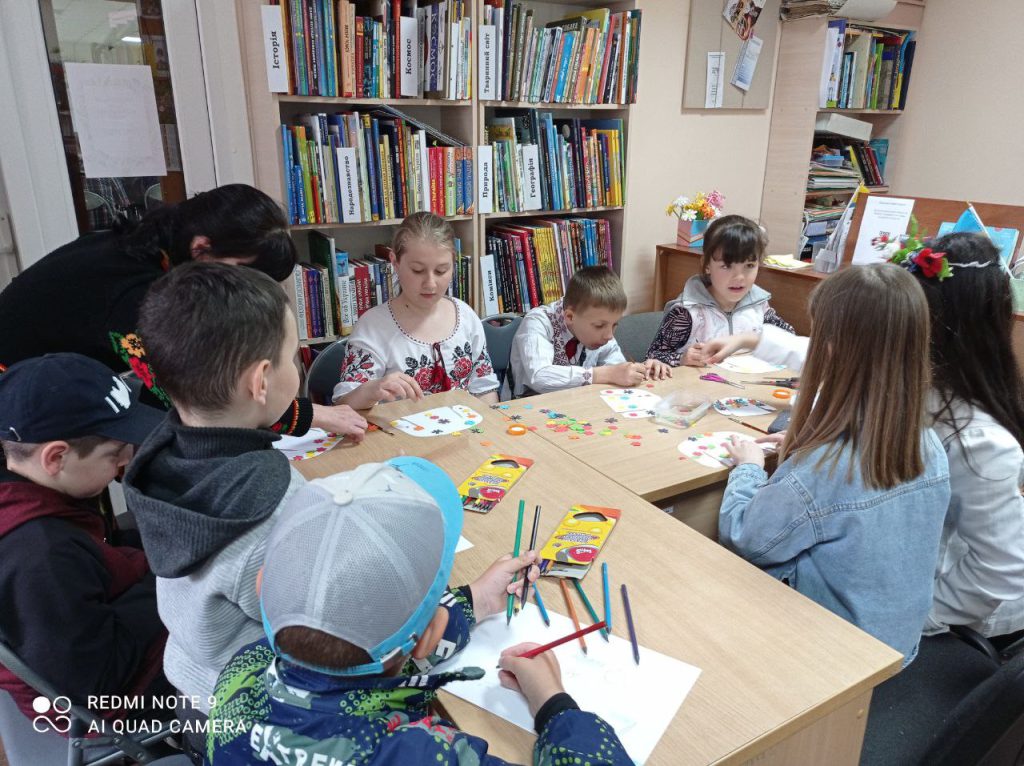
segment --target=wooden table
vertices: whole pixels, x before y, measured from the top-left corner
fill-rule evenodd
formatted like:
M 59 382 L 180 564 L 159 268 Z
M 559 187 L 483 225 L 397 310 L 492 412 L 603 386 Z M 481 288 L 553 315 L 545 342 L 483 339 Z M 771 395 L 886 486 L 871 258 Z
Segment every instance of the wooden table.
M 555 392 L 504 403 L 498 412 L 528 426 L 537 426 L 536 434 L 648 501 L 655 502 L 686 495 L 675 507 L 676 516 L 707 536 L 717 539 L 717 520 L 723 488 L 728 475 L 727 467 L 708 468 L 694 461 L 682 459 L 677 446 L 690 435 L 714 431 L 735 431 L 757 437 L 761 434 L 711 410 L 690 429 L 680 429 L 659 424 L 650 419 L 634 420 L 615 414 L 600 397 L 600 391 L 610 387 L 592 385 Z M 672 379 L 642 384 L 640 389 L 665 397 L 678 390 L 695 391 L 712 399 L 739 396 L 760 399 L 782 410 L 788 408 L 788 403 L 772 397 L 773 387 L 749 383 L 767 377 L 726 373 L 714 368 L 674 367 Z M 555 430 L 549 426 L 551 412 L 593 424 L 593 436 L 585 436 L 573 431 Z M 744 383 L 745 389 L 699 380 L 699 375 L 716 371 L 729 380 Z M 777 413 L 744 419 L 757 428 L 766 429 Z M 785 377 L 792 373 L 780 372 L 770 377 Z
M 339 447 L 315 459 L 295 464 L 309 479 L 405 453 L 432 459 L 458 484 L 493 453 L 502 452 L 533 458 L 536 462 L 490 514 L 465 513 L 464 535 L 475 547 L 457 555 L 451 583 L 467 583 L 512 546 L 518 499 L 544 506 L 539 535 L 544 540 L 573 502 L 616 507 L 624 513 L 602 554 L 614 582 L 627 581 L 642 645 L 702 668 L 702 674 L 648 762 L 654 764 L 743 763 L 755 758 L 763 764 L 817 763 L 857 764 L 871 689 L 899 669 L 900 655 L 692 530 L 550 443 L 534 431 L 518 438 L 506 434 L 507 420 L 461 391 L 430 396 L 430 405 L 465 404 L 484 414 L 481 432 L 424 439 L 374 432 L 358 447 Z M 534 736 L 489 713 L 443 692 L 442 701 L 459 726 L 490 741 L 492 753 L 517 763 L 530 763 Z M 375 407 L 374 414 L 389 419 L 424 409 L 423 403 L 403 402 Z M 540 586 L 549 609 L 565 614 L 559 590 L 545 579 Z M 613 620 L 615 634 L 625 636 L 621 604 L 615 602 Z M 600 589 L 587 582 L 588 593 L 600 603 Z

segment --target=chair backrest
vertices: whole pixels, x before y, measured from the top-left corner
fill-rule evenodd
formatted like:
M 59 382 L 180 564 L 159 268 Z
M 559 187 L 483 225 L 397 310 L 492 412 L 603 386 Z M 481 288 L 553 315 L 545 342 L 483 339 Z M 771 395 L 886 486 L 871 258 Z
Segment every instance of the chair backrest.
M 656 311 L 633 314 L 622 317 L 615 331 L 615 338 L 626 357 L 636 362 L 641 362 L 645 360 L 648 349 L 658 331 L 664 314 Z
M 115 212 L 112 204 L 98 193 L 88 190 L 83 190 L 83 197 L 85 205 L 87 211 L 92 211 L 103 207 L 109 215 L 114 216 Z
M 949 716 L 945 728 L 934 744 L 923 762 L 940 766 L 957 766 L 961 764 L 977 764 L 981 766 L 1015 765 L 1024 763 L 1024 653 L 1013 658 L 966 696 Z
M 148 187 L 144 194 L 144 201 L 145 209 L 149 210 L 153 208 L 158 207 L 163 204 L 162 191 L 161 183 L 156 183 Z
M 321 351 L 314 360 L 307 373 L 306 382 L 307 395 L 315 402 L 321 404 L 330 404 L 332 400 L 333 389 L 340 380 L 341 368 L 347 348 L 347 341 L 343 339 L 332 343 Z
M 500 384 L 504 384 L 507 377 L 509 381 L 509 391 L 513 389 L 514 385 L 510 373 L 510 357 L 513 339 L 522 319 L 520 315 L 505 313 L 489 316 L 482 320 L 488 350 L 494 370 Z

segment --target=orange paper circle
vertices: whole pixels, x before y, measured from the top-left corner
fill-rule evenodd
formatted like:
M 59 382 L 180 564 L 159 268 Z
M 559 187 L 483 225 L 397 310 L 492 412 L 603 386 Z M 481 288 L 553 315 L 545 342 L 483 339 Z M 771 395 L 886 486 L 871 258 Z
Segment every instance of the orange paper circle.
M 527 434 L 527 428 L 523 425 L 516 424 L 508 426 L 507 431 L 508 435 L 519 436 Z
M 792 394 L 789 390 L 783 389 L 776 389 L 772 391 L 772 396 L 779 399 L 786 400 L 791 398 Z

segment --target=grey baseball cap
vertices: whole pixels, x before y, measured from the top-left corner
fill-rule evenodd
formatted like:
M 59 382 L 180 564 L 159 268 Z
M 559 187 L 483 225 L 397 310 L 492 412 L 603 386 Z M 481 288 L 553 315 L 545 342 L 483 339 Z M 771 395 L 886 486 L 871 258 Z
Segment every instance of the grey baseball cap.
M 409 653 L 429 623 L 447 586 L 461 529 L 463 511 L 458 491 L 449 477 L 433 463 L 418 457 L 398 457 L 383 463 L 365 464 L 354 470 L 311 481 L 289 499 L 267 542 L 260 598 L 265 631 L 275 652 L 291 662 L 334 675 L 351 676 L 383 673 L 383 665 L 392 655 Z M 276 644 L 275 637 L 282 629 L 297 626 L 312 628 L 348 642 L 368 652 L 372 662 L 344 669 L 313 666 L 287 656 Z

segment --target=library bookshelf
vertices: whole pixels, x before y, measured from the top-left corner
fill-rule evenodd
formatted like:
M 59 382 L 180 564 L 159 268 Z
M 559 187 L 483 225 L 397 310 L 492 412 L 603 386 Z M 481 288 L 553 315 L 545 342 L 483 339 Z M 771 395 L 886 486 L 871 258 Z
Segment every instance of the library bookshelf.
M 900 151 L 900 116 L 904 109 L 819 108 L 819 93 L 829 18 L 811 17 L 785 22 L 781 31 L 760 218 L 768 232 L 770 252 L 787 253 L 796 252 L 804 227 L 803 212 L 810 202 L 832 199 L 839 204 L 844 204 L 854 191 L 808 191 L 808 165 L 815 140 L 815 122 L 819 114 L 839 113 L 871 122 L 873 126 L 872 137 L 889 139 L 889 153 Z M 924 0 L 899 0 L 895 9 L 888 16 L 873 22 L 850 21 L 851 25 L 872 29 L 919 31 L 925 7 Z M 889 186 L 870 187 L 873 194 L 889 193 Z
M 337 112 L 389 105 L 447 134 L 471 148 L 474 168 L 472 196 L 477 202 L 480 178 L 477 166 L 477 149 L 485 143 L 488 121 L 497 110 L 534 109 L 552 113 L 554 118 L 621 119 L 624 163 L 622 181 L 623 204 L 627 200 L 630 181 L 628 154 L 630 103 L 554 103 L 523 100 L 481 100 L 476 59 L 480 25 L 484 17 L 484 0 L 471 0 L 468 4 L 472 33 L 469 55 L 472 73 L 472 93 L 469 99 L 411 98 L 349 98 L 270 93 L 268 85 L 260 4 L 249 0 L 236 0 L 253 158 L 255 185 L 287 208 L 287 188 L 284 177 L 281 125 L 310 112 Z M 629 251 L 622 239 L 625 227 L 626 204 L 512 212 L 480 213 L 475 203 L 471 214 L 446 216 L 461 242 L 462 254 L 470 257 L 469 304 L 483 316 L 479 262 L 485 248 L 488 226 L 508 223 L 513 224 L 536 217 L 550 218 L 573 217 L 603 218 L 609 222 L 614 267 L 622 273 L 622 254 Z M 388 244 L 401 219 L 390 219 L 349 223 L 294 224 L 289 227 L 303 261 L 309 261 L 308 232 L 319 231 L 335 238 L 338 247 L 354 255 L 373 253 L 375 244 Z M 613 13 L 638 9 L 635 1 L 602 3 L 598 0 L 523 0 L 522 5 L 532 10 L 537 27 L 593 8 L 607 8 Z M 303 340 L 306 345 L 331 342 L 340 337 L 336 334 Z M 287 288 L 294 302 L 294 287 L 289 280 Z

